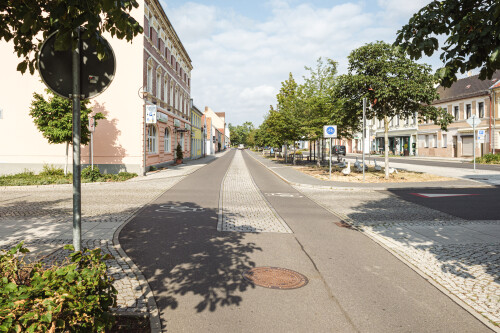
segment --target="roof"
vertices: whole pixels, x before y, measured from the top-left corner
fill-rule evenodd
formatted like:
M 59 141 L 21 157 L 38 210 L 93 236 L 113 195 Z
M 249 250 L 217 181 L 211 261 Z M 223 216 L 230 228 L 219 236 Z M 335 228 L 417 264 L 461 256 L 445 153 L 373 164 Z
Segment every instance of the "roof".
M 433 102 L 432 104 L 439 104 L 451 101 L 462 99 L 470 98 L 489 94 L 489 90 L 491 86 L 500 83 L 500 70 L 495 72 L 490 80 L 480 80 L 478 75 L 476 75 L 460 79 L 454 83 L 450 88 L 446 88 L 442 86 L 437 86 L 437 91 L 440 97 L 440 99 Z

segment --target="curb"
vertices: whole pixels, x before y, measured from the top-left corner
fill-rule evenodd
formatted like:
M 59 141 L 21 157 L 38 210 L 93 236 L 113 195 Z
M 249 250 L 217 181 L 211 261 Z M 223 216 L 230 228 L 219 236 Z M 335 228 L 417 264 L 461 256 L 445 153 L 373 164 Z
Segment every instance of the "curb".
M 263 163 L 250 153 L 249 155 L 265 167 L 274 174 L 284 181 L 290 185 L 294 186 L 307 188 L 322 189 L 344 191 L 377 191 L 400 190 L 422 190 L 437 189 L 460 188 L 485 188 L 496 187 L 492 185 L 486 185 L 475 180 L 469 180 L 479 183 L 478 185 L 457 185 L 439 186 L 417 187 L 352 187 L 335 187 L 334 185 L 330 186 L 321 185 L 317 185 L 298 183 L 290 181 Z

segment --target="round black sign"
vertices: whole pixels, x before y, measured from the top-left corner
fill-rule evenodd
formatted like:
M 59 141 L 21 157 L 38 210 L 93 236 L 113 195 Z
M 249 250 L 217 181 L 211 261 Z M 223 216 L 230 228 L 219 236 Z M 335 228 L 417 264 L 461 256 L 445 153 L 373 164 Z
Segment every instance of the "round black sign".
M 84 99 L 95 97 L 104 91 L 110 84 L 114 77 L 115 73 L 116 65 L 114 52 L 108 42 L 102 37 L 101 37 L 105 43 L 106 53 L 109 55 L 102 61 L 98 59 L 96 45 L 89 45 L 87 40 L 81 40 L 81 74 L 80 79 L 81 94 Z M 65 98 L 69 98 L 72 93 L 72 50 L 56 51 L 54 47 L 56 31 L 44 41 L 39 54 L 38 66 L 41 77 L 45 84 L 56 94 Z

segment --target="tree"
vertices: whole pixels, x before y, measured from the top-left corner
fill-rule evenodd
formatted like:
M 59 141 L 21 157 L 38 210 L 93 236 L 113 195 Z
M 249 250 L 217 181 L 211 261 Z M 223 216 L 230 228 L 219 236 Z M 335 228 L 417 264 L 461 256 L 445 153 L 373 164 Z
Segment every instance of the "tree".
M 337 62 L 331 59 L 327 58 L 325 63 L 320 57 L 317 61 L 316 68 L 304 67 L 309 71 L 310 75 L 304 78 L 304 83 L 300 88 L 303 101 L 303 111 L 302 118 L 305 136 L 309 139 L 318 139 L 323 137 L 323 126 L 333 124 L 338 125 L 339 137 L 349 137 L 356 128 L 359 121 L 358 117 L 352 114 L 344 112 L 342 108 L 341 100 L 338 96 L 337 91 Z M 317 160 L 319 166 L 321 161 Z
M 384 121 L 385 135 L 385 178 L 389 178 L 389 163 L 388 156 L 389 144 L 388 139 L 389 121 L 396 116 L 406 119 L 418 112 L 420 117 L 428 117 L 445 130 L 453 118 L 446 110 L 430 106 L 431 102 L 439 98 L 434 85 L 434 80 L 430 66 L 419 64 L 409 59 L 396 48 L 383 42 L 376 42 L 361 47 L 351 52 L 349 58 L 348 74 L 339 78 L 339 95 L 343 97 L 346 112 L 353 113 L 359 117 L 362 111 L 362 101 L 364 97 L 368 98 L 371 108 L 367 110 L 367 119 L 377 118 Z
M 49 96 L 47 100 L 41 94 L 35 93 L 33 95 L 34 99 L 31 104 L 30 112 L 29 113 L 38 129 L 50 144 L 57 144 L 66 143 L 66 154 L 65 175 L 67 174 L 68 162 L 68 148 L 72 141 L 72 100 L 56 96 L 48 89 L 46 91 Z M 90 132 L 88 128 L 88 116 L 92 113 L 92 109 L 88 107 L 89 100 L 81 101 L 81 143 L 86 146 L 90 140 Z M 95 121 L 95 126 L 97 126 L 97 121 L 106 117 L 100 112 L 94 114 Z
M 252 122 L 247 121 L 241 125 L 234 126 L 231 124 L 228 125 L 231 135 L 231 140 L 232 144 L 236 145 L 243 144 L 247 146 L 253 146 L 254 144 L 253 142 L 249 142 L 249 138 L 251 134 L 255 131 L 255 128 Z
M 104 32 L 108 32 L 113 36 L 130 41 L 143 30 L 139 23 L 130 15 L 130 11 L 139 6 L 137 0 L 94 0 L 78 1 L 56 0 L 35 0 L 27 1 L 5 0 L 0 2 L 0 40 L 8 41 L 13 40 L 15 51 L 18 57 L 23 58 L 22 62 L 17 66 L 17 70 L 24 74 L 28 67 L 32 75 L 36 67 L 37 58 L 42 43 L 52 32 L 57 31 L 55 46 L 56 50 L 66 50 L 77 45 L 72 35 L 76 28 L 83 27 L 81 38 L 96 46 L 100 58 L 106 57 L 104 43 L 101 36 Z
M 413 59 L 420 59 L 423 53 L 430 56 L 439 49 L 438 35 L 444 35 L 448 36 L 441 50 L 440 58 L 445 66 L 437 70 L 436 74 L 442 86 L 449 87 L 457 80 L 456 74 L 459 70 L 462 74 L 475 68 L 481 68 L 479 78 L 482 80 L 491 78 L 496 69 L 500 69 L 500 45 L 496 42 L 500 37 L 500 2 L 496 0 L 435 0 L 423 8 L 410 19 L 409 23 L 399 30 L 395 44 L 403 49 Z

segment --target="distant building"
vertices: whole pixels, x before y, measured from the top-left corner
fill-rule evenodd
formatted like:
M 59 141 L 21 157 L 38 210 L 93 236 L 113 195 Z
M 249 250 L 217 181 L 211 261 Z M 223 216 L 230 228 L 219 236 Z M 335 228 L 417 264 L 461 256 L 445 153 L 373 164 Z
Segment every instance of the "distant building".
M 192 103 L 191 110 L 191 123 L 192 127 L 191 138 L 191 159 L 198 159 L 204 155 L 204 125 L 202 122 L 203 113 Z
M 226 138 L 224 134 L 226 125 L 225 120 L 225 113 L 217 113 L 207 106 L 205 107 L 204 118 L 206 121 L 207 126 L 206 135 L 206 140 L 207 154 L 214 154 L 223 150 L 227 147 L 226 142 L 227 144 Z

